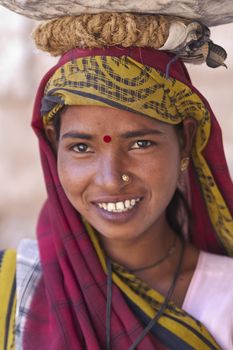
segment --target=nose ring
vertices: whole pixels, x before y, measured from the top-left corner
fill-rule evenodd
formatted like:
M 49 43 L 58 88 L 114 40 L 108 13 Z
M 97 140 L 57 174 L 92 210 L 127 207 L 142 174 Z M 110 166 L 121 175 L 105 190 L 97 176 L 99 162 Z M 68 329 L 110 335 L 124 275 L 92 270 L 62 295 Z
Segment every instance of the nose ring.
M 124 182 L 129 182 L 130 180 L 130 179 L 129 175 L 125 174 L 122 174 L 122 177 L 121 177 Z

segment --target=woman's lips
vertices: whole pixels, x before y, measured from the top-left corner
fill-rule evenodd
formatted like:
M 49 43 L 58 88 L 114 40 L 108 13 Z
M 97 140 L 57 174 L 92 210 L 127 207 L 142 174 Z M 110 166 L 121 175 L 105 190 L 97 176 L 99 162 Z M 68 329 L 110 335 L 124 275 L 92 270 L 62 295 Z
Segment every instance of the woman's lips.
M 102 217 L 105 220 L 113 222 L 122 223 L 126 222 L 131 219 L 135 216 L 140 208 L 143 198 L 137 197 L 135 197 L 131 199 L 141 198 L 135 203 L 135 204 L 133 207 L 128 209 L 129 210 L 117 212 L 113 211 L 109 211 L 103 208 L 100 208 L 97 203 L 93 203 L 93 204 L 97 210 L 98 214 L 98 216 Z M 97 202 L 100 203 L 113 203 L 113 201 L 111 198 L 111 202 Z M 117 201 L 114 203 L 116 203 L 121 201 Z

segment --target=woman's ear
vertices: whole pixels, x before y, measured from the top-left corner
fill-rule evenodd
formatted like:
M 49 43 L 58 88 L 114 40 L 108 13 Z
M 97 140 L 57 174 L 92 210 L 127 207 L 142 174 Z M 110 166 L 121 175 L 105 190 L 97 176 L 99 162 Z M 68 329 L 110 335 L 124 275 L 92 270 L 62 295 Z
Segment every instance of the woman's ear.
M 192 147 L 195 137 L 197 129 L 197 122 L 195 119 L 191 118 L 186 118 L 185 120 L 184 118 L 183 124 L 181 148 L 181 157 L 188 157 L 191 151 Z
M 45 130 L 46 136 L 50 143 L 52 147 L 55 152 L 57 151 L 58 143 L 56 131 L 53 125 L 49 124 L 45 127 Z

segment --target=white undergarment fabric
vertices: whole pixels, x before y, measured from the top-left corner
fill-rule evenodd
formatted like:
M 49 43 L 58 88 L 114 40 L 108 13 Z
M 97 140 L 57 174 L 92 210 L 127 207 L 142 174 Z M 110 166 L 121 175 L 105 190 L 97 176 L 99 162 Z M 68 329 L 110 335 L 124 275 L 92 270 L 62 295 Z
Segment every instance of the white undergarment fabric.
M 216 340 L 223 350 L 233 350 L 233 259 L 231 258 L 208 253 L 202 251 L 199 255 L 198 262 L 192 279 L 187 292 L 182 308 L 204 324 Z

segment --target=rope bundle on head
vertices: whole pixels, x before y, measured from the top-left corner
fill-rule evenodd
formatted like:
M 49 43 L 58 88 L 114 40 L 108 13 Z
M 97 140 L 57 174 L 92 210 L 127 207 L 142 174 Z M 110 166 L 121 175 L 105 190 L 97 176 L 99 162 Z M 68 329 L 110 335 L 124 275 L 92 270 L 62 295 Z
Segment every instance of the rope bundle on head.
M 52 56 L 59 56 L 74 48 L 101 48 L 119 45 L 123 47 L 146 47 L 174 52 L 177 57 L 181 57 L 185 61 L 191 63 L 201 63 L 206 61 L 207 65 L 213 68 L 223 65 L 227 55 L 223 48 L 213 43 L 210 39 L 210 29 L 198 21 L 171 16 L 159 15 L 147 15 L 127 13 L 102 13 L 100 14 L 85 14 L 77 16 L 66 16 L 53 19 L 43 23 L 34 31 L 33 35 L 36 45 L 40 50 L 49 52 Z
M 59 18 L 50 20 L 42 24 L 34 31 L 33 36 L 36 44 L 38 48 L 49 53 L 54 56 L 61 55 L 71 49 L 77 47 L 87 48 L 102 47 L 106 47 L 118 45 L 125 47 L 135 46 L 142 47 L 160 48 L 166 42 L 169 32 L 170 23 L 166 16 L 137 15 L 126 13 L 105 13 L 103 14 L 72 16 L 66 16 Z

